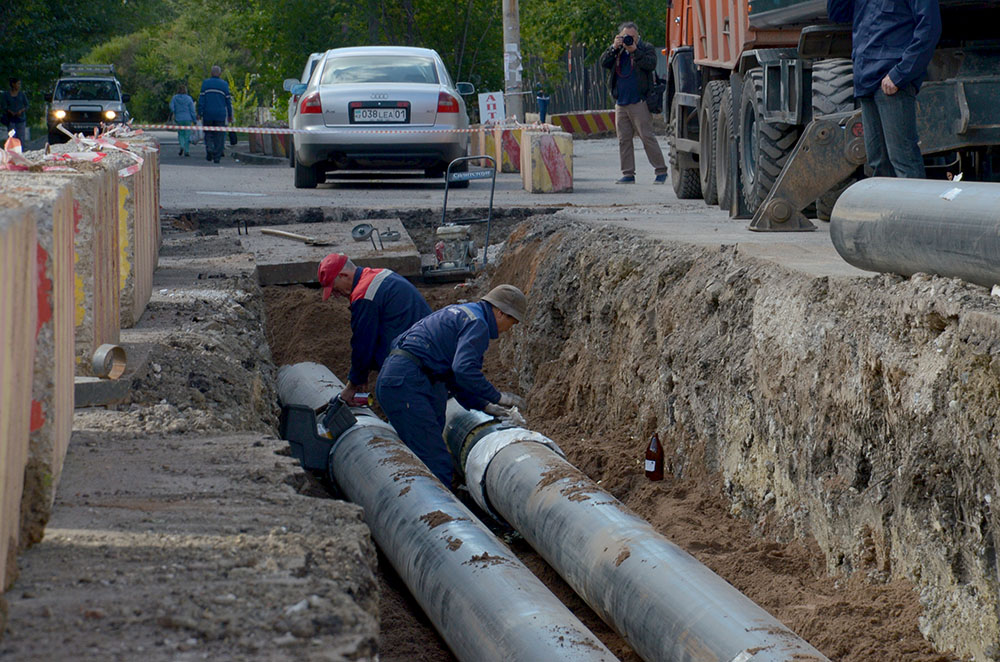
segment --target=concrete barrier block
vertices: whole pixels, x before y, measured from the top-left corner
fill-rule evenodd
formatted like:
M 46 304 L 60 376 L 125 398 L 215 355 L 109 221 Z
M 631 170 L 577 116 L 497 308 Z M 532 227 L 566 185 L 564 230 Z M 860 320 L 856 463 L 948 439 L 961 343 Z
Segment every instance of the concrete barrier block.
M 498 172 L 500 166 L 499 155 L 497 151 L 495 131 L 491 126 L 475 125 L 475 131 L 471 134 L 469 150 L 469 155 L 487 155 L 497 159 L 497 164 Z M 471 165 L 483 167 L 488 167 L 492 164 L 484 158 L 479 160 L 471 162 Z
M 524 129 L 516 129 L 494 128 L 493 133 L 493 143 L 494 149 L 492 153 L 497 160 L 498 172 L 515 173 L 521 172 L 521 158 Z
M 144 310 L 152 293 L 152 276 L 157 264 L 161 235 L 159 221 L 159 151 L 142 151 L 143 163 L 136 173 L 126 176 L 118 176 L 119 171 L 136 163 L 128 155 L 113 151 L 99 163 L 103 168 L 115 173 L 117 192 L 119 287 L 120 328 L 132 328 Z M 138 149 L 144 146 L 158 147 L 154 139 L 140 136 L 121 141 Z
M 20 547 L 24 548 L 41 540 L 53 503 L 71 433 L 74 404 L 74 225 L 72 186 L 66 179 L 41 176 L 29 183 L 18 186 L 16 196 L 0 196 L 0 205 L 32 207 L 36 212 L 36 323 L 30 420 L 29 450 L 20 509 Z
M 544 193 L 569 192 L 573 190 L 573 139 L 571 134 L 559 131 L 555 132 L 525 130 L 523 136 L 523 148 L 521 152 L 521 172 L 524 189 L 532 193 Z
M 76 165 L 78 172 L 26 173 L 0 173 L 0 189 L 14 192 L 17 187 L 34 186 L 46 182 L 67 182 L 72 186 L 74 225 L 74 269 L 75 273 L 74 288 L 75 309 L 74 313 L 76 372 L 81 375 L 92 375 L 91 358 L 96 348 L 105 343 L 118 344 L 120 337 L 119 291 L 119 224 L 117 175 L 104 167 L 82 163 Z
M 0 590 L 6 589 L 17 576 L 16 557 L 19 541 L 21 495 L 28 456 L 37 307 L 37 259 L 36 212 L 33 208 L 21 206 L 6 208 L 0 207 Z
M 598 110 L 556 114 L 549 116 L 549 122 L 560 127 L 575 138 L 599 137 L 615 133 L 615 110 Z

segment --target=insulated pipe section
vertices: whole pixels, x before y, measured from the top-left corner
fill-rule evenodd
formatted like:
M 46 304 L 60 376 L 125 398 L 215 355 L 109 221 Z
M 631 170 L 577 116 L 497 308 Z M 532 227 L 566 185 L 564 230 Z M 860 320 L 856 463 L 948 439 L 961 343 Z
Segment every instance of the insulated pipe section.
M 486 467 L 482 480 L 482 498 L 511 525 L 516 528 L 603 620 L 620 633 L 644 660 L 676 662 L 698 660 L 717 662 L 828 662 L 826 657 L 686 552 L 669 541 L 561 457 L 534 432 L 483 420 L 482 412 L 469 412 L 452 402 L 446 430 L 450 449 L 462 449 L 467 463 Z M 478 448 L 491 448 L 487 457 L 479 457 Z M 493 443 L 496 436 L 505 437 L 504 443 Z M 475 493 L 471 474 L 468 487 Z
M 830 233 L 834 246 L 843 259 L 852 265 L 864 270 L 899 274 L 907 277 L 919 272 L 957 278 L 988 287 L 1000 282 L 1000 216 L 997 211 L 1000 198 L 1000 184 L 890 178 L 873 178 L 856 182 L 841 195 L 832 211 Z
M 393 428 L 364 408 L 352 408 L 358 423 L 344 432 L 336 441 L 329 454 L 330 476 L 350 501 L 362 507 L 374 539 L 458 659 L 469 662 L 549 660 L 570 662 L 618 660 L 467 508 L 457 500 L 401 442 Z M 317 407 L 341 391 L 342 385 L 328 369 L 315 363 L 281 367 L 277 386 L 282 404 L 302 404 Z

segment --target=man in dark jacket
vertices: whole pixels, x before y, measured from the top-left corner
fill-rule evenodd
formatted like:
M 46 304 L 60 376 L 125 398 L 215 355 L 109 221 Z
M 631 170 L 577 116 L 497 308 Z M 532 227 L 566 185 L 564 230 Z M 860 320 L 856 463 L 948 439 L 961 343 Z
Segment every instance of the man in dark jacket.
M 868 163 L 876 176 L 924 178 L 925 173 L 916 126 L 916 97 L 941 33 L 941 22 L 938 0 L 826 0 L 829 20 L 853 24 L 854 95 L 860 100 Z
M 216 126 L 223 127 L 233 121 L 233 112 L 230 89 L 227 81 L 221 79 L 221 68 L 215 64 L 211 69 L 211 77 L 204 80 L 202 84 L 197 104 L 198 117 L 203 120 L 203 126 L 208 127 Z M 206 160 L 213 161 L 219 163 L 224 151 L 225 131 L 205 131 Z
M 640 39 L 635 22 L 625 22 L 620 26 L 611 46 L 602 54 L 601 65 L 610 71 L 609 86 L 612 97 L 616 100 L 615 113 L 616 132 L 618 137 L 621 168 L 623 175 L 618 184 L 630 184 L 635 182 L 634 135 L 638 133 L 648 159 L 655 171 L 654 184 L 664 184 L 668 173 L 663 154 L 653 130 L 652 117 L 646 102 L 646 97 L 653 84 L 652 78 L 657 62 L 656 52 L 652 45 Z
M 376 394 L 380 405 L 401 439 L 428 467 L 445 486 L 451 487 L 453 473 L 451 456 L 443 439 L 447 400 L 449 392 L 466 408 L 482 410 L 494 415 L 502 415 L 502 408 L 523 407 L 524 401 L 516 395 L 500 391 L 487 380 L 482 371 L 483 358 L 490 341 L 522 320 L 526 312 L 526 297 L 517 287 L 500 284 L 477 302 L 448 306 L 422 319 L 396 339 L 377 379 Z
M 351 312 L 351 367 L 347 383 L 339 397 L 349 404 L 357 392 L 366 390 L 369 372 L 380 369 L 388 355 L 393 340 L 421 319 L 432 313 L 422 294 L 407 279 L 388 269 L 358 268 L 344 254 L 329 254 L 321 262 L 317 278 L 323 287 L 323 301 L 335 294 L 348 298 Z

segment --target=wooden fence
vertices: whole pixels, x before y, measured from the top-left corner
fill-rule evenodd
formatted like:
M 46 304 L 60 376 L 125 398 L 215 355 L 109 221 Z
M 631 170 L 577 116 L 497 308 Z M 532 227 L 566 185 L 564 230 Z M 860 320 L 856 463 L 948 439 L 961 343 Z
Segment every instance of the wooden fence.
M 529 55 L 525 57 L 523 66 L 524 90 L 531 92 L 525 95 L 525 112 L 538 113 L 535 91 L 539 86 L 549 92 L 548 114 L 610 109 L 614 108 L 614 101 L 608 91 L 607 82 L 608 72 L 601 67 L 599 60 L 601 52 L 590 51 L 582 44 L 568 46 L 561 59 L 560 68 L 561 77 L 551 76 L 545 71 L 541 57 Z M 666 76 L 666 57 L 657 51 L 658 58 L 657 71 L 662 78 Z M 588 64 L 588 58 L 594 61 Z

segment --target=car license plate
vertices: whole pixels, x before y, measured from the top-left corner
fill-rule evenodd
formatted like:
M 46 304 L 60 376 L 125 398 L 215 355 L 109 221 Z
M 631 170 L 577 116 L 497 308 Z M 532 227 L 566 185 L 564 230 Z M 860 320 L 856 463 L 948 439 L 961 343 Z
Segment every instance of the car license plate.
M 352 104 L 352 109 L 351 119 L 352 123 L 407 123 L 409 120 L 409 109 L 408 104 L 405 106 L 389 105 L 384 102 L 377 103 L 379 105 L 363 103 L 359 107 Z

